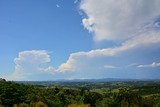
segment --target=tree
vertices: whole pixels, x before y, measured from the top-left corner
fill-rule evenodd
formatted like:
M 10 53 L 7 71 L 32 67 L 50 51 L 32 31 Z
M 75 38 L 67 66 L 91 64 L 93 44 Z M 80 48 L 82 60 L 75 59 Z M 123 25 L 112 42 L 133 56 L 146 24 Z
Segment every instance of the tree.
M 0 82 L 6 82 L 6 80 L 2 78 L 0 78 Z
M 0 85 L 3 85 L 1 86 L 0 87 L 0 98 L 2 105 L 6 106 L 7 107 L 7 106 L 10 107 L 14 105 L 14 104 L 18 104 L 24 102 L 25 98 L 25 90 L 24 90 L 22 85 L 19 85 L 15 83 L 9 82 L 4 82 L 6 83 L 1 83 Z
M 95 107 L 96 105 L 96 101 L 101 100 L 102 100 L 103 96 L 101 94 L 94 92 L 86 92 L 84 96 L 84 102 L 83 100 L 84 104 L 90 104 L 91 107 Z
M 116 101 L 117 106 L 126 105 L 128 106 L 126 107 L 135 107 L 136 106 L 141 107 L 142 105 L 142 98 L 138 92 L 137 91 L 125 88 L 121 89 L 119 89 L 119 91 L 114 97 L 115 103 Z

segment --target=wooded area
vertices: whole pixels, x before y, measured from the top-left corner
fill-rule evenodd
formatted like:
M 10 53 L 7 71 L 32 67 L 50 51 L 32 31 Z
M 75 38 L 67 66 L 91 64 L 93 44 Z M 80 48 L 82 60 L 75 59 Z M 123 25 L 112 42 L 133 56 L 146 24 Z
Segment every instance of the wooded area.
M 0 102 L 1 106 L 8 107 L 160 107 L 160 82 L 137 82 L 133 81 L 127 82 L 66 82 L 54 84 L 46 86 L 42 85 L 33 85 L 20 83 L 10 82 L 1 81 L 0 84 Z

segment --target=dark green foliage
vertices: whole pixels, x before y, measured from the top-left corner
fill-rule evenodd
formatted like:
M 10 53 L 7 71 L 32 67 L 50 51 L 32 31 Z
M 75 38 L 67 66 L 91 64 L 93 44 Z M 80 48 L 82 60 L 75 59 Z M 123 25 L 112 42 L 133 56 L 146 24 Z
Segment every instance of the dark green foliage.
M 160 107 L 160 94 L 159 90 L 160 86 L 158 82 L 157 86 L 154 82 L 153 84 L 149 83 L 145 84 L 142 82 L 143 83 L 131 82 L 125 83 L 119 82 L 113 82 L 109 83 L 109 87 L 105 88 L 106 86 L 102 87 L 104 88 L 99 88 L 103 86 L 101 85 L 105 85 L 108 83 L 90 83 L 94 86 L 89 87 L 89 83 L 77 83 L 82 85 L 78 88 L 77 89 L 78 85 L 76 83 L 67 83 L 68 85 L 72 85 L 73 88 L 56 86 L 52 86 L 48 87 L 49 86 L 35 85 L 27 85 L 19 84 L 12 82 L 0 82 L 0 107 L 2 105 L 6 107 L 18 107 L 68 107 L 68 105 L 72 105 L 73 106 L 86 104 L 87 106 L 90 105 L 90 107 Z M 121 83 L 123 88 L 116 88 L 121 86 L 120 85 Z M 123 86 L 127 86 L 126 88 L 124 87 Z
M 0 78 L 0 82 L 6 82 L 6 80 L 2 78 Z
M 16 104 L 21 103 L 25 101 L 25 96 L 26 92 L 25 91 L 25 87 L 24 85 L 20 85 L 12 82 L 0 82 L 0 100 L 2 104 L 2 105 L 9 106 L 13 106 L 13 104 Z
M 96 101 L 102 100 L 103 98 L 101 94 L 93 92 L 89 92 L 89 91 L 85 93 L 84 98 L 84 104 L 89 104 L 93 107 L 97 106 L 96 105 Z
M 142 107 L 142 98 L 139 93 L 135 90 L 134 90 L 123 88 L 124 89 L 119 89 L 119 92 L 115 95 L 114 96 L 114 100 L 116 101 L 114 101 L 117 105 L 117 107 L 121 107 L 122 104 L 123 106 L 124 102 L 126 106 L 127 105 L 129 107 L 134 107 L 134 106 L 138 107 Z
M 153 95 L 145 96 L 143 99 L 143 106 L 146 107 L 160 107 L 159 103 L 160 105 L 160 94 L 155 94 L 157 95 Z

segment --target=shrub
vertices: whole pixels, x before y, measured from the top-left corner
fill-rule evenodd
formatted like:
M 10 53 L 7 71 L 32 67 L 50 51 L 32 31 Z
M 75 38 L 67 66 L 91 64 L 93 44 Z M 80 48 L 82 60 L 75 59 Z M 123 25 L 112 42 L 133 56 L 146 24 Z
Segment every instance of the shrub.
M 35 107 L 47 107 L 47 105 L 40 101 L 36 103 L 35 102 Z

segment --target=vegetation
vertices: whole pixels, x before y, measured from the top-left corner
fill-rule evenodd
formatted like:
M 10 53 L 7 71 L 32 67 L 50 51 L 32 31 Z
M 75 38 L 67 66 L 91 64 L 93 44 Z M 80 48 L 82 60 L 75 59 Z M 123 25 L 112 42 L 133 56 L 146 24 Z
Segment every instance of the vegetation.
M 160 107 L 160 82 L 143 81 L 115 82 L 61 82 L 48 85 L 41 85 L 34 83 L 37 85 L 26 84 L 11 82 L 1 81 L 0 84 L 0 107 Z

